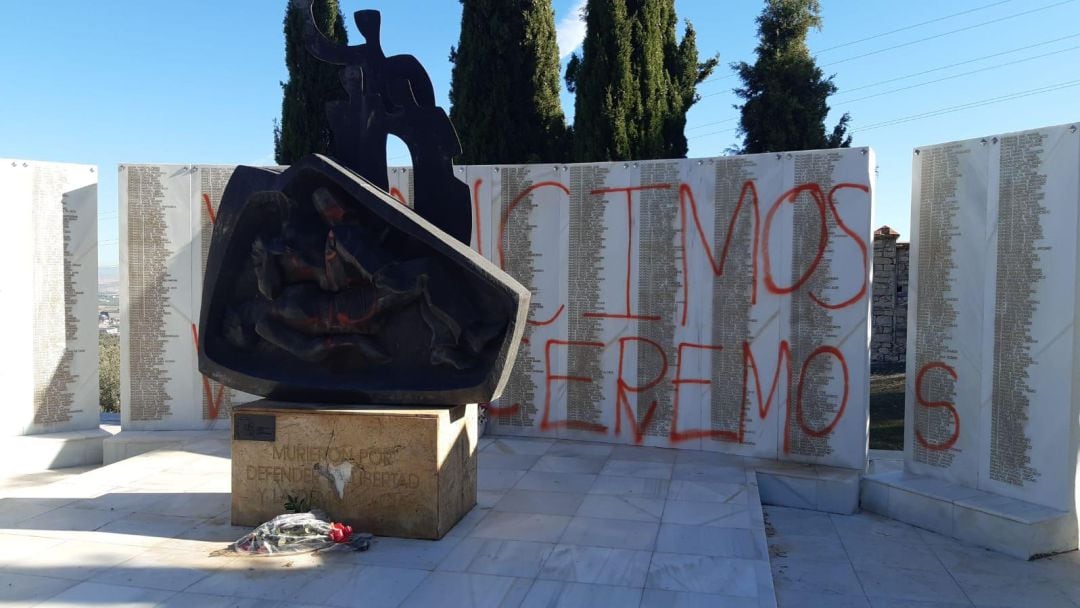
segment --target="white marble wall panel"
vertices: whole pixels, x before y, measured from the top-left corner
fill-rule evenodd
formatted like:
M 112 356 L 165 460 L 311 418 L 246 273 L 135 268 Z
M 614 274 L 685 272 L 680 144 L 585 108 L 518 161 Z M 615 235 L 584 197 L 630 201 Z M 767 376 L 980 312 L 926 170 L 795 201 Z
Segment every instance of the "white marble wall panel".
M 1077 363 L 1073 354 L 1080 342 L 1076 321 L 1080 179 L 1080 136 L 1073 124 L 920 148 L 914 159 L 912 269 L 909 321 L 906 462 L 907 470 L 1064 511 L 1075 511 L 1078 419 Z
M 528 331 L 507 393 L 491 407 L 493 432 L 701 449 L 862 469 L 866 448 L 870 224 L 873 156 L 869 148 L 746 157 L 573 165 L 483 166 L 456 167 L 457 176 L 469 186 L 474 215 L 472 247 L 520 279 L 534 293 Z M 390 168 L 392 196 L 411 205 L 412 169 Z M 179 220 L 198 242 L 208 225 L 197 210 Z M 205 425 L 207 420 L 187 413 L 164 426 Z M 204 411 L 198 385 L 186 391 L 190 410 Z M 206 204 L 201 191 L 189 185 L 188 208 Z M 223 177 L 227 168 L 195 168 L 191 178 L 202 182 L 212 169 Z M 197 320 L 198 298 L 192 296 L 185 305 Z M 202 273 L 196 259 L 188 258 L 191 275 Z
M 0 195 L 4 203 L 7 232 L 0 247 L 0 255 L 5 261 L 4 281 L 0 289 L 0 316 L 5 319 L 5 353 L 1 358 L 0 382 L 5 388 L 4 414 L 0 423 L 0 435 L 26 435 L 97 428 L 99 418 L 97 304 L 97 169 L 92 166 L 6 159 L 0 159 Z

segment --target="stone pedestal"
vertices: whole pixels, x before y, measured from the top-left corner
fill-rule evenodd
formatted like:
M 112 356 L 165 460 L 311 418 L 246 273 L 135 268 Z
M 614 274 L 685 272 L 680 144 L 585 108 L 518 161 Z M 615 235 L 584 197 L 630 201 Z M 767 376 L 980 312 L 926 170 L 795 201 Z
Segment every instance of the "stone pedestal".
M 377 406 L 343 409 L 336 405 L 287 403 L 262 400 L 234 407 L 232 454 L 232 524 L 252 527 L 283 513 L 289 497 L 303 498 L 327 513 L 332 520 L 345 522 L 357 530 L 383 536 L 440 539 L 476 504 L 477 405 L 434 408 L 416 408 Z

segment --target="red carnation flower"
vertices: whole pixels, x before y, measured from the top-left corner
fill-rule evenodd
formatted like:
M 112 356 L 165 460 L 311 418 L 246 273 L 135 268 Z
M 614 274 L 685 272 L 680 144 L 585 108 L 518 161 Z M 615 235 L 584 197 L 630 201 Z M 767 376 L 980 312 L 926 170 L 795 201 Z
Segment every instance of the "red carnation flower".
M 352 530 L 351 526 L 340 523 L 332 523 L 329 532 L 329 538 L 336 543 L 347 543 L 350 539 L 352 535 Z

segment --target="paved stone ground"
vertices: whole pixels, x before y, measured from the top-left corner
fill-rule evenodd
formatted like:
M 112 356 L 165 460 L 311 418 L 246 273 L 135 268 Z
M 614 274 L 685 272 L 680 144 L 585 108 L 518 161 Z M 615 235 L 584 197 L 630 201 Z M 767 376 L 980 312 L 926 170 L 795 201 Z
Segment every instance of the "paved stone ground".
M 326 606 L 507 606 L 758 607 L 779 605 L 797 607 L 1080 606 L 1080 558 L 1074 553 L 1034 562 L 1016 560 L 871 515 L 839 516 L 773 507 L 760 508 L 753 474 L 739 458 L 708 453 L 532 439 L 486 438 L 481 441 L 479 504 L 448 536 L 439 542 L 383 538 L 367 553 L 339 551 L 285 558 L 227 558 L 207 555 L 249 531 L 228 525 L 229 493 L 228 445 L 220 440 L 191 445 L 186 451 L 157 451 L 101 468 L 0 480 L 0 605 L 225 607 Z
M 244 606 L 658 606 L 775 607 L 762 514 L 752 476 L 737 458 L 705 453 L 546 440 L 484 438 L 479 463 L 480 504 L 440 542 L 379 538 L 369 552 L 334 551 L 291 558 L 232 558 L 207 555 L 249 531 L 228 525 L 230 470 L 226 442 L 208 441 L 181 451 L 157 451 L 76 475 L 49 475 L 0 486 L 0 605 L 101 605 L 193 607 Z
M 1080 555 L 1077 551 L 1028 562 L 869 513 L 845 516 L 771 506 L 764 507 L 772 568 L 779 606 L 797 608 L 948 608 L 959 607 L 1074 608 L 1080 606 Z

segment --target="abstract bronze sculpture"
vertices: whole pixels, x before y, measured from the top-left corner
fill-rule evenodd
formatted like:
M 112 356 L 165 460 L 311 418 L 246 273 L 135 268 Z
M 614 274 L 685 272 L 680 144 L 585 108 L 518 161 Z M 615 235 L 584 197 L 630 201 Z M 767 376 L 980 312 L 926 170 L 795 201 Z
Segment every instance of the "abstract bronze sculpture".
M 328 41 L 316 28 L 309 0 L 294 0 L 309 17 L 305 41 L 316 58 L 343 65 L 342 80 L 350 100 L 328 104 L 336 159 L 310 154 L 282 172 L 242 166 L 235 171 L 222 197 L 206 268 L 200 324 L 199 371 L 233 388 L 277 400 L 347 404 L 444 405 L 491 401 L 506 383 L 522 335 L 530 295 L 526 289 L 468 247 L 472 222 L 467 186 L 453 176 L 451 160 L 461 149 L 446 112 L 436 106 L 429 78 L 415 58 L 403 55 L 385 57 L 380 45 L 378 11 L 361 11 L 354 15 L 367 44 L 347 48 Z M 391 133 L 407 143 L 415 165 L 414 210 L 407 209 L 387 194 L 386 140 Z

